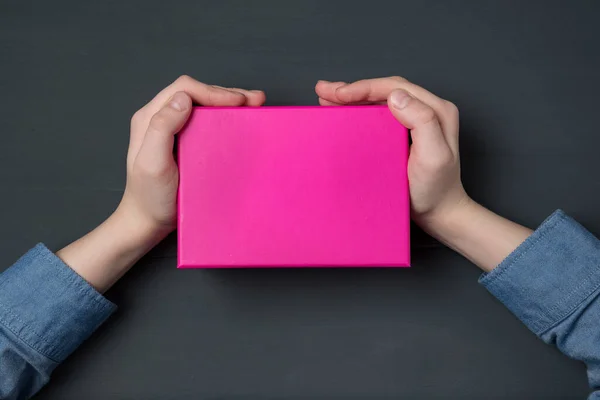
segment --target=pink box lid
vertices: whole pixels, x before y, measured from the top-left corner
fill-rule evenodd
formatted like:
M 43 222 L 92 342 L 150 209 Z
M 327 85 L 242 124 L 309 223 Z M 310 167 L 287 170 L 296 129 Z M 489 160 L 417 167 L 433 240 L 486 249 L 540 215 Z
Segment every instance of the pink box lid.
M 178 199 L 178 268 L 364 266 L 410 266 L 410 219 L 407 171 L 408 149 L 408 130 L 396 121 L 386 106 L 351 106 L 337 107 L 304 106 L 300 107 L 197 107 L 179 136 L 178 157 L 180 176 Z

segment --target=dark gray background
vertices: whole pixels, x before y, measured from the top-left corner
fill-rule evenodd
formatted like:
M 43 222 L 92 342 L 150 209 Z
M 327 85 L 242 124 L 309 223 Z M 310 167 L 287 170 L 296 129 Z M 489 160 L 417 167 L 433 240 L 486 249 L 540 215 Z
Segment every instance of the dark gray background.
M 317 79 L 345 80 L 392 75 L 404 76 L 457 103 L 461 111 L 461 139 L 464 182 L 471 195 L 499 213 L 532 227 L 560 206 L 594 232 L 600 233 L 598 131 L 600 2 L 594 1 L 242 1 L 132 1 L 89 2 L 77 0 L 65 2 L 0 2 L 0 222 L 0 265 L 7 266 L 39 240 L 56 250 L 91 229 L 109 215 L 122 194 L 129 119 L 132 113 L 183 72 L 210 83 L 265 89 L 269 104 L 316 104 L 313 86 Z M 412 270 L 175 270 L 176 242 L 173 236 L 154 250 L 106 295 L 120 306 L 118 313 L 57 370 L 38 399 L 144 398 L 148 399 L 361 398 L 584 398 L 588 390 L 583 365 L 569 360 L 537 339 L 477 283 L 479 271 L 467 261 L 417 232 L 414 237 Z

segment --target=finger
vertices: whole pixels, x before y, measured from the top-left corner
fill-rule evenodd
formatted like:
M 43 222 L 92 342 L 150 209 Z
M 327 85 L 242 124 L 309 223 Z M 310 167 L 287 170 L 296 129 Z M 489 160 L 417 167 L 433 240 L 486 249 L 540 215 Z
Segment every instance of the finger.
M 423 88 L 401 77 L 388 77 L 386 78 L 377 78 L 357 81 L 340 87 L 336 89 L 335 94 L 338 102 L 351 103 L 362 101 L 385 101 L 393 90 L 398 89 L 403 89 L 430 106 L 435 110 L 444 106 L 444 100 Z
M 320 105 L 331 106 L 338 106 L 359 105 L 380 105 L 387 104 L 387 101 L 372 102 L 364 101 L 366 102 L 361 102 L 351 103 L 349 104 L 332 102 L 331 101 L 320 98 L 319 99 L 319 103 Z
M 393 90 L 402 89 L 408 92 L 414 97 L 431 107 L 436 113 L 444 135 L 448 137 L 448 141 L 451 145 L 453 151 L 458 152 L 458 112 L 456 108 L 452 103 L 440 98 L 427 90 L 400 77 L 389 77 L 387 78 L 380 78 L 357 81 L 347 85 L 339 86 L 335 91 L 333 98 L 326 98 L 328 100 L 340 103 L 349 103 L 354 104 L 365 101 L 372 102 L 385 101 Z
M 244 105 L 249 106 L 259 106 L 263 105 L 266 100 L 266 97 L 264 92 L 260 90 L 249 90 L 238 88 L 227 88 L 216 85 L 213 85 L 214 87 L 236 92 L 243 94 L 246 98 L 246 101 Z
M 339 81 L 337 82 L 331 82 L 323 80 L 319 80 L 315 86 L 315 91 L 317 95 L 325 100 L 342 104 L 342 102 L 337 101 L 334 95 L 336 89 L 341 86 L 346 85 L 346 82 Z
M 205 106 L 240 106 L 246 104 L 246 97 L 241 93 L 220 88 L 202 83 L 188 76 L 183 75 L 155 96 L 153 100 L 148 103 L 145 107 L 149 115 L 153 115 L 160 110 L 167 101 L 177 92 L 184 92 L 188 94 L 195 103 Z
M 251 90 L 237 89 L 237 88 L 233 90 L 236 90 L 243 91 L 247 99 L 246 104 L 248 106 L 263 106 L 266 100 L 266 96 L 264 92 L 260 90 Z
M 249 90 L 237 88 L 230 88 L 229 90 L 235 91 L 241 93 L 246 97 L 246 101 L 245 105 L 253 107 L 256 106 L 262 106 L 266 100 L 266 96 L 264 92 L 259 90 Z
M 337 88 L 335 94 L 338 101 L 347 103 L 361 101 L 379 101 L 386 100 L 390 93 L 396 89 L 404 89 L 423 102 L 429 104 L 432 108 L 443 103 L 443 100 L 420 86 L 416 85 L 401 77 L 388 77 L 386 78 L 377 78 L 357 81 Z
M 192 110 L 192 98 L 186 93 L 181 91 L 175 93 L 169 101 L 151 118 L 139 152 L 137 158 L 151 163 L 159 168 L 173 159 L 174 136 L 185 124 Z
M 413 143 L 412 151 L 416 151 L 420 156 L 426 159 L 447 153 L 450 149 L 442 131 L 439 121 L 435 112 L 432 108 L 423 102 L 416 98 L 411 96 L 407 91 L 399 89 L 394 91 L 390 94 L 388 102 L 390 110 L 396 119 L 407 128 L 411 130 L 411 135 Z
M 320 105 L 323 106 L 342 106 L 343 104 L 332 102 L 319 97 L 318 100 Z

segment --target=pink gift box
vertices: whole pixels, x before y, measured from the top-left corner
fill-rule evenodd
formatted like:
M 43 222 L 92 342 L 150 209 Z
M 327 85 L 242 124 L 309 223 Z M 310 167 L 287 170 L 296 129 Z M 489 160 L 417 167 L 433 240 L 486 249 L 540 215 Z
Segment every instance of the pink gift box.
M 197 107 L 179 136 L 178 159 L 180 174 L 178 201 L 178 268 L 271 267 L 405 267 L 410 265 L 410 224 L 407 170 L 408 150 L 408 130 L 397 122 L 386 106 L 351 106 L 335 107 L 307 106 L 303 107 Z

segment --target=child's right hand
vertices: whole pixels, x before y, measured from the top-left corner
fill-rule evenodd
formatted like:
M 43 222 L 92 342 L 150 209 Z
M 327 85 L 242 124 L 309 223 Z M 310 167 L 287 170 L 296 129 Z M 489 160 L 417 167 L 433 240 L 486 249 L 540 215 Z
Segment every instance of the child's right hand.
M 412 215 L 414 220 L 424 229 L 434 235 L 439 226 L 448 223 L 446 221 L 471 202 L 464 189 L 460 178 L 459 145 L 458 141 L 459 121 L 458 109 L 455 105 L 400 77 L 383 78 L 363 80 L 352 83 L 319 81 L 315 88 L 320 104 L 328 106 L 352 104 L 387 103 L 396 119 L 410 130 L 413 143 L 410 152 L 408 167 Z

